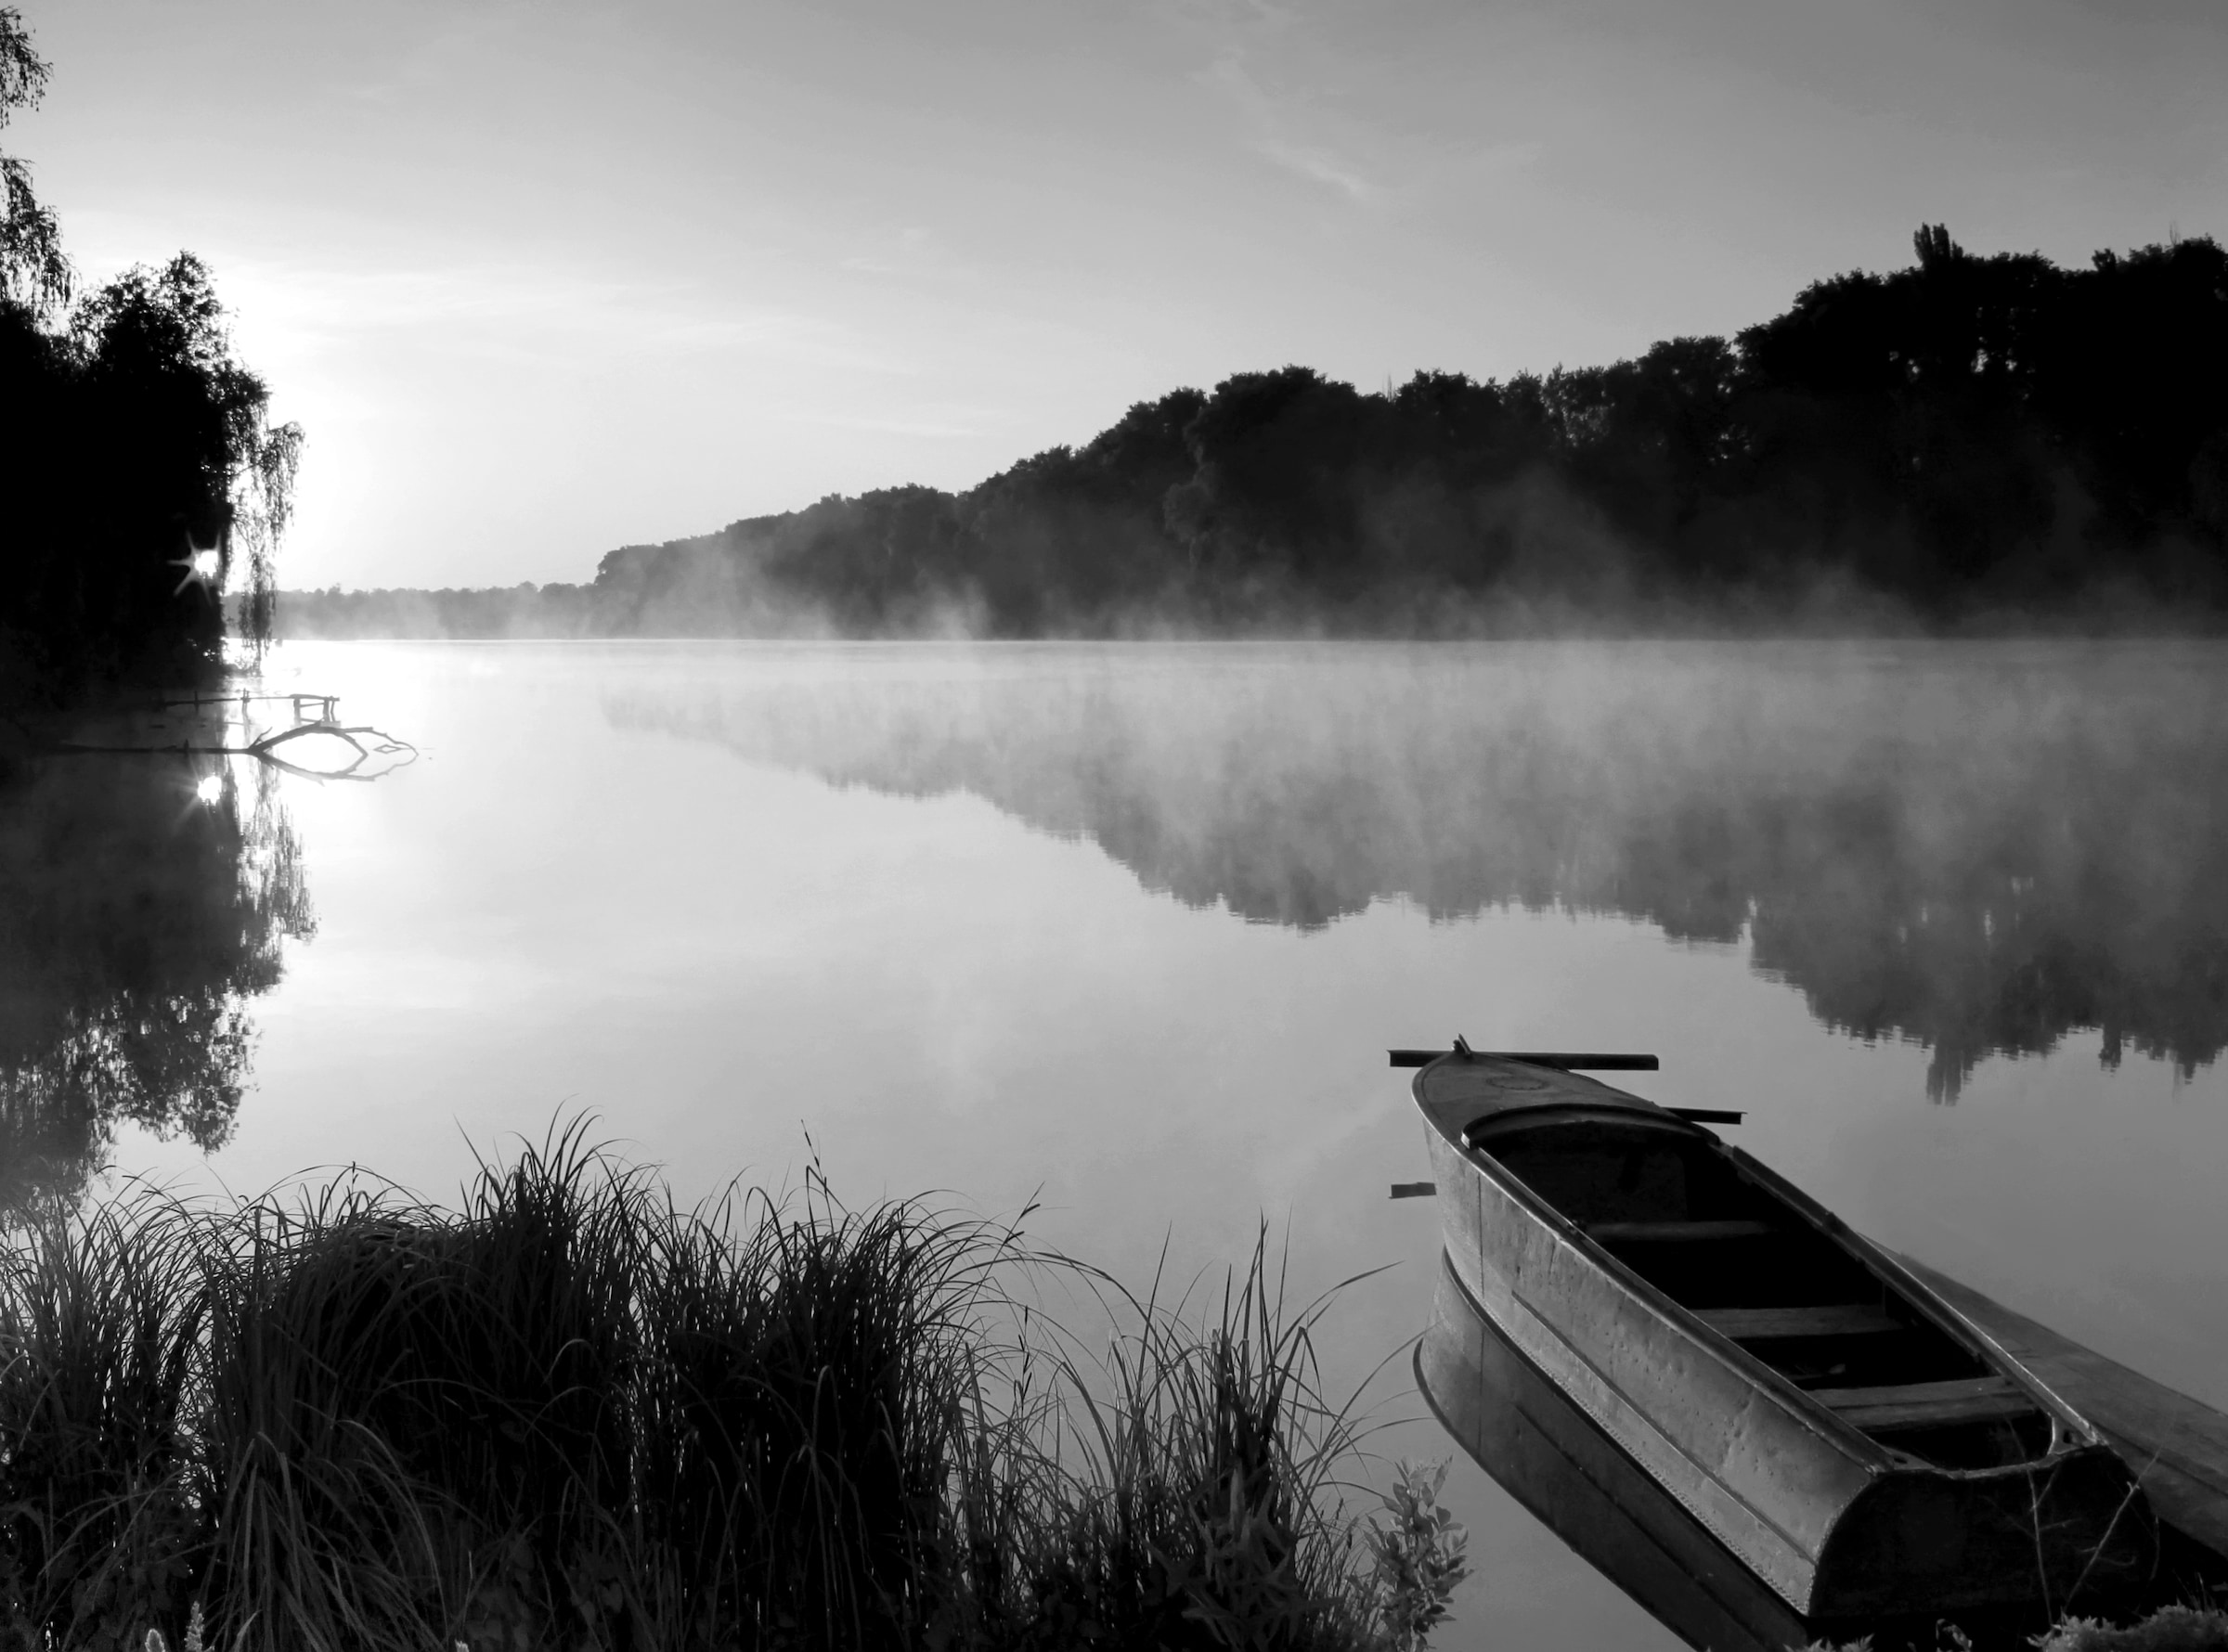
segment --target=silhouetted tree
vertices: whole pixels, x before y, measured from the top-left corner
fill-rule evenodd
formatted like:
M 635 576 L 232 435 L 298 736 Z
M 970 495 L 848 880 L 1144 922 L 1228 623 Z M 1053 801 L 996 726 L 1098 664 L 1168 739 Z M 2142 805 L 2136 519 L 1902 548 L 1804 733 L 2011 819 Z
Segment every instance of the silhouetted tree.
M 1385 594 L 1642 604 L 1643 614 L 1704 614 L 1729 601 L 1766 617 L 1823 578 L 1874 591 L 1945 622 L 2004 602 L 2061 610 L 2102 587 L 2218 609 L 2228 596 L 2228 258 L 2208 239 L 2098 258 L 2088 271 L 2065 271 L 2036 253 L 1974 257 L 1938 224 L 1915 234 L 1913 265 L 1887 275 L 1854 273 L 1814 283 L 1781 315 L 1738 336 L 1670 339 L 1633 360 L 1492 383 L 1431 372 L 1374 396 L 1294 366 L 1139 405 L 1086 447 L 1048 449 L 956 497 L 908 488 L 728 529 L 719 553 L 766 597 L 811 602 L 841 626 L 887 630 L 946 600 L 1002 635 L 1107 631 L 1143 613 L 1220 626 L 1287 614 L 1359 629 L 1416 619 Z
M 28 164 L 19 158 L 0 154 L 0 302 L 22 305 L 41 315 L 68 303 L 73 283 L 72 273 L 60 246 L 58 226 L 52 212 L 39 205 L 31 183 Z M 0 7 L 0 128 L 4 128 L 16 110 L 37 105 L 50 71 L 34 51 L 17 7 Z
M 268 425 L 266 386 L 234 357 L 208 268 L 188 252 L 158 269 L 135 269 L 82 301 L 56 325 L 71 286 L 52 214 L 35 203 L 21 162 L 6 160 L 6 223 L 0 226 L 0 451 L 9 458 L 10 488 L 0 501 L 0 700 L 53 699 L 110 683 L 203 679 L 219 669 L 226 615 L 216 595 L 239 558 L 246 559 L 245 629 L 258 641 L 268 634 L 273 587 L 271 556 L 285 523 L 301 439 L 297 427 Z M 0 10 L 0 115 L 36 99 L 47 76 L 13 9 Z

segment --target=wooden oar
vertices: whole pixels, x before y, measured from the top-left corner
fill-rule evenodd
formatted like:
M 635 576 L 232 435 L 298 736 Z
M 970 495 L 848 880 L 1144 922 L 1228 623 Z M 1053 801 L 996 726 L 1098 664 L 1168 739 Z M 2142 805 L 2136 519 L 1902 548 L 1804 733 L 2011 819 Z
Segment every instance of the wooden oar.
M 1511 1052 L 1473 1052 L 1460 1037 L 1457 1039 L 1452 1052 L 1465 1056 L 1486 1055 L 1561 1070 L 1660 1071 L 1659 1057 L 1649 1053 Z M 1745 1116 L 1738 1110 L 1705 1108 L 1667 1107 L 1664 1110 L 1693 1122 L 1740 1124 Z M 1392 1067 L 1422 1067 L 1449 1052 L 1411 1049 L 1392 1049 L 1387 1052 Z
M 1660 1060 L 1655 1054 L 1639 1053 L 1514 1052 L 1474 1052 L 1458 1040 L 1457 1048 L 1460 1053 L 1484 1055 L 1564 1070 L 1659 1071 Z M 1449 1052 L 1439 1050 L 1393 1049 L 1387 1051 L 1392 1067 L 1421 1067 Z

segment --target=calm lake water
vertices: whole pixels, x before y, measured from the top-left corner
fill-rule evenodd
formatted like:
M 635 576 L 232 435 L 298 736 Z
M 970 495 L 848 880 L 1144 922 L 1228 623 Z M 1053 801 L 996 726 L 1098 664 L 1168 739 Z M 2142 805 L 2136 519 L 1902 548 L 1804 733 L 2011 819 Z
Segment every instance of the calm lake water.
M 422 760 L 373 784 L 258 783 L 241 762 L 222 799 L 254 871 L 194 999 L 192 957 L 151 976 L 122 940 L 136 910 L 104 871 L 39 923 L 109 936 L 94 962 L 0 974 L 0 1020 L 22 1060 L 44 1026 L 69 1032 L 78 1107 L 102 1109 L 115 1171 L 250 1191 L 348 1160 L 445 1195 L 485 1153 L 576 1110 L 693 1199 L 740 1175 L 793 1184 L 814 1153 L 848 1201 L 932 1192 L 991 1214 L 1040 1202 L 1033 1235 L 1142 1282 L 1166 1249 L 1177 1278 L 1244 1255 L 1263 1217 L 1288 1249 L 1296 1296 L 1386 1263 L 1332 1314 L 1332 1381 L 1354 1382 L 1423 1327 L 1435 1279 L 1436 1211 L 1386 1189 L 1426 1173 L 1420 1128 L 1387 1046 L 1612 1049 L 1661 1054 L 1629 1087 L 1667 1103 L 1748 1109 L 1729 1134 L 1870 1234 L 2216 1406 L 2228 1399 L 2228 651 L 2206 645 L 786 645 L 292 644 L 273 658 L 270 686 L 340 695 L 343 714 L 415 742 Z M 1671 1638 L 1462 1461 L 1448 1487 L 1479 1570 L 1442 1646 L 1664 1646 Z M 64 796 L 6 828 L 5 880 L 19 906 L 89 839 Z M 189 1082 L 88 1009 L 108 969 L 132 977 L 134 1014 L 170 1002 L 175 1044 L 224 1071 Z M 201 832 L 190 775 L 165 774 L 164 833 Z M 1415 1422 L 1379 1439 L 1387 1453 L 1444 1455 L 1435 1426 Z M 1380 1382 L 1386 1416 L 1418 1413 L 1403 1357 Z M 13 1091 L 18 1116 L 63 1080 Z

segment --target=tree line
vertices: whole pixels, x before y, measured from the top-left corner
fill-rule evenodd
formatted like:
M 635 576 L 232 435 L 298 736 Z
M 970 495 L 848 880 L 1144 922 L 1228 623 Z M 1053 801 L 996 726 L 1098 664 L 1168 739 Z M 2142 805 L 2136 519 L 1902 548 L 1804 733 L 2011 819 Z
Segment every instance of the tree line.
M 2065 268 L 2036 252 L 1975 256 L 1933 225 L 1917 232 L 1910 267 L 1817 281 L 1782 314 L 1731 336 L 1673 338 L 1627 361 L 1495 381 L 1429 371 L 1375 394 L 1294 365 L 1142 402 L 1084 445 L 1051 447 L 960 494 L 911 485 L 836 497 L 690 539 L 611 551 L 591 584 L 496 592 L 303 594 L 289 623 L 311 634 L 449 628 L 462 634 L 899 633 L 955 627 L 992 635 L 1121 635 L 1162 626 L 1399 632 L 1625 623 L 1653 629 L 1872 616 L 1933 627 L 2008 613 L 2046 621 L 2209 624 L 2228 610 L 2228 254 L 2209 237 L 2095 254 L 2086 268 Z
M 0 709 L 39 708 L 127 683 L 175 686 L 211 678 L 221 669 L 226 614 L 218 592 L 243 561 L 241 617 L 253 636 L 267 634 L 273 590 L 271 556 L 284 523 L 302 436 L 297 427 L 267 422 L 268 387 L 235 357 L 208 266 L 188 252 L 82 294 L 52 211 L 39 203 L 26 161 L 0 154 L 0 447 L 8 463 L 0 510 Z M 0 7 L 0 123 L 40 101 L 49 73 L 15 7 Z

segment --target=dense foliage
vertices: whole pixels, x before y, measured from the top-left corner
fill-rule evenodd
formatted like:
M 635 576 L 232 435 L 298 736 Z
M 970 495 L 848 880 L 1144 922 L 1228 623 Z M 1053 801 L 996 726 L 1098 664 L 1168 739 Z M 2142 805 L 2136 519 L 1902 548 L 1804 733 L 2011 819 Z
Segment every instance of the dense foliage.
M 113 683 L 204 680 L 218 668 L 226 617 L 217 597 L 238 554 L 247 560 L 246 619 L 253 636 L 268 633 L 271 553 L 284 522 L 301 432 L 266 424 L 266 386 L 234 357 L 207 266 L 186 252 L 158 269 L 135 269 L 71 307 L 73 280 L 51 212 L 37 203 L 24 161 L 0 156 L 0 445 L 10 479 L 0 512 L 0 705 L 49 701 Z M 13 8 L 0 8 L 0 119 L 36 101 L 47 75 Z
M 1957 626 L 1989 613 L 2127 626 L 2228 614 L 2228 254 L 2210 238 L 2096 255 L 2087 269 L 2064 269 L 2038 254 L 1969 255 L 1937 225 L 1916 235 L 1917 263 L 1892 275 L 1847 274 L 1811 285 L 1784 314 L 1729 338 L 1677 338 L 1615 365 L 1489 381 L 1426 372 L 1380 395 L 1289 366 L 1142 403 L 1082 448 L 1053 447 L 958 496 L 914 485 L 839 497 L 693 539 L 610 552 L 592 584 L 492 592 L 305 594 L 288 622 L 307 633 L 652 634 L 962 630 L 1000 636 L 1149 633 L 1165 626 L 1239 631 L 1429 632 L 1617 626 L 1681 629 L 1806 623 Z

